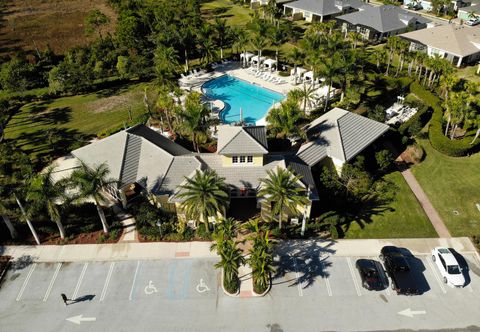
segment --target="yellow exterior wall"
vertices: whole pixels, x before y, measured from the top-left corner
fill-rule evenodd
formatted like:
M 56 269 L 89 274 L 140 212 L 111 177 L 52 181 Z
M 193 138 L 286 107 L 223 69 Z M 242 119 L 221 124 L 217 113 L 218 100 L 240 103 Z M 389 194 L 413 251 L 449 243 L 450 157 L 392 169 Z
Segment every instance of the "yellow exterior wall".
M 229 167 L 234 166 L 238 167 L 242 166 L 246 167 L 257 166 L 263 166 L 263 160 L 264 156 L 262 155 L 254 155 L 253 158 L 253 163 L 246 163 L 242 164 L 238 163 L 236 164 L 232 164 L 232 156 L 222 156 L 222 166 L 225 167 Z
M 257 156 L 253 156 L 253 165 L 256 166 L 263 166 L 263 157 L 264 159 L 263 155 L 259 155 Z

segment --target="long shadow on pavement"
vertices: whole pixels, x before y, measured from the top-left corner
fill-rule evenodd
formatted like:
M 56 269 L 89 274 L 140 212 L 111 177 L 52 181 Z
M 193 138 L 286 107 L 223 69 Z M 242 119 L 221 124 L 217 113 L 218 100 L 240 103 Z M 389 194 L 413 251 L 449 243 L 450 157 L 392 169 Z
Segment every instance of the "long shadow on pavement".
M 312 285 L 316 281 L 317 277 L 328 278 L 329 276 L 328 268 L 333 264 L 328 257 L 336 252 L 331 248 L 335 242 L 330 240 L 309 240 L 307 241 L 287 241 L 279 243 L 275 248 L 275 255 L 274 264 L 275 272 L 273 278 L 272 285 L 279 284 L 286 282 L 293 282 L 291 286 L 299 284 L 306 288 Z M 286 281 L 281 281 L 276 279 L 283 278 L 287 273 L 299 273 L 299 277 Z

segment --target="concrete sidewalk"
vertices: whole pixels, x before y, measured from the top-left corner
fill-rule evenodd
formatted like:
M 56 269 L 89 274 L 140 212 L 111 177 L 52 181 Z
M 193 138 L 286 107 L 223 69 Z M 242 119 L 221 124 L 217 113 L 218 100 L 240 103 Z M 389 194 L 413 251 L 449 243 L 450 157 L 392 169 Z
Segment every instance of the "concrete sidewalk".
M 215 253 L 210 252 L 210 242 L 178 242 L 173 243 L 163 242 L 154 242 L 150 243 L 133 243 L 99 244 L 69 245 L 12 246 L 0 247 L 0 254 L 9 255 L 16 259 L 28 257 L 31 261 L 40 262 L 63 262 L 96 261 L 137 260 L 148 260 L 182 258 L 217 257 Z M 314 239 L 310 240 L 292 240 L 279 242 L 279 247 L 289 247 L 309 250 L 308 247 L 314 246 L 322 251 L 339 256 L 378 256 L 381 248 L 386 245 L 393 245 L 407 248 L 415 255 L 429 254 L 434 247 L 441 246 L 452 248 L 459 252 L 469 253 L 476 252 L 474 245 L 468 238 L 460 238 L 398 239 L 339 240 L 335 241 Z

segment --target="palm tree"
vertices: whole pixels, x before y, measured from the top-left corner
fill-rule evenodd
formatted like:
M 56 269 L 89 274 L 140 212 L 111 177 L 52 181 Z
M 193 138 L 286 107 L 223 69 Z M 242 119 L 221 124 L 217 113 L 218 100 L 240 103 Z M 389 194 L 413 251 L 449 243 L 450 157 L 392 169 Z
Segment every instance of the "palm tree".
M 291 51 L 288 56 L 291 62 L 292 61 L 294 65 L 294 71 L 295 81 L 295 85 L 297 82 L 297 66 L 302 63 L 303 60 L 305 56 L 303 52 L 301 52 L 299 48 L 295 47 L 291 50 Z
M 327 112 L 326 111 L 328 107 L 331 89 L 332 83 L 337 74 L 339 69 L 337 64 L 334 59 L 330 58 L 324 60 L 323 66 L 321 69 L 320 75 L 325 78 L 325 83 L 327 86 L 327 94 L 325 100 L 324 112 Z
M 252 237 L 253 243 L 248 261 L 252 269 L 252 274 L 254 286 L 254 290 L 258 293 L 263 293 L 268 287 L 270 279 L 270 273 L 274 271 L 272 266 L 273 260 L 273 255 L 271 254 L 272 246 L 269 237 L 269 231 L 267 230 L 264 232 L 258 232 Z
M 201 48 L 202 58 L 205 64 L 206 64 L 213 61 L 217 56 L 216 50 L 215 48 L 215 44 L 212 39 L 213 38 L 208 38 L 203 41 Z
M 176 77 L 176 72 L 179 66 L 178 59 L 177 51 L 172 47 L 168 47 L 161 45 L 155 50 L 154 55 L 154 67 L 157 79 L 159 83 L 163 85 L 167 85 L 172 84 L 173 79 Z
M 449 94 L 453 89 L 459 82 L 460 80 L 456 75 L 450 74 L 448 75 L 442 75 L 440 78 L 440 88 L 443 92 L 445 102 L 446 101 L 447 101 L 449 97 Z
M 229 28 L 226 23 L 226 21 L 224 18 L 223 20 L 218 17 L 216 17 L 214 23 L 215 34 L 217 43 L 220 48 L 220 58 L 223 59 L 223 48 L 225 44 L 227 38 L 229 34 Z
M 398 40 L 399 42 L 399 37 L 395 36 L 391 36 L 393 37 L 388 37 L 386 45 L 387 49 L 388 49 L 387 66 L 385 74 L 387 76 L 389 75 L 389 71 L 391 64 L 393 60 L 394 54 L 397 48 Z
M 380 65 L 384 62 L 387 54 L 384 48 L 380 49 L 375 49 L 373 53 L 372 54 L 372 59 L 376 64 L 377 70 L 381 69 L 380 68 Z
M 278 72 L 279 64 L 279 51 L 280 47 L 284 44 L 286 38 L 286 34 L 285 31 L 282 26 L 278 25 L 276 25 L 270 29 L 269 37 L 270 43 L 274 48 L 275 50 L 275 54 L 276 66 Z
M 193 92 L 187 95 L 184 108 L 179 112 L 178 116 L 180 123 L 178 129 L 190 137 L 192 141 L 194 149 L 198 152 L 200 152 L 200 143 L 205 141 L 208 135 L 209 128 L 213 121 L 209 117 L 210 111 L 201 103 L 201 95 L 197 92 Z
M 258 65 L 257 68 L 260 69 L 260 57 L 261 59 L 263 49 L 267 47 L 268 43 L 268 40 L 262 35 L 258 34 L 253 38 L 251 39 L 251 43 L 253 47 L 257 50 L 258 61 Z
M 348 33 L 348 36 L 352 43 L 352 48 L 355 49 L 356 49 L 358 43 L 362 38 L 361 34 L 355 31 L 352 31 Z
M 238 248 L 238 242 L 231 239 L 227 240 L 223 240 L 222 251 L 218 253 L 221 259 L 214 267 L 223 269 L 223 283 L 226 290 L 230 293 L 236 293 L 238 290 L 238 272 L 239 266 L 245 263 L 245 260 L 243 256 L 242 250 Z
M 309 201 L 305 194 L 305 189 L 299 185 L 300 181 L 300 177 L 293 174 L 291 170 L 277 167 L 276 172 L 272 170 L 267 171 L 267 177 L 260 180 L 261 184 L 261 188 L 258 194 L 261 197 L 265 198 L 267 203 L 272 205 L 272 213 L 278 216 L 278 221 L 279 227 L 281 230 L 284 213 L 288 210 L 293 213 L 298 213 L 299 206 L 305 206 Z
M 298 122 L 301 118 L 301 111 L 298 104 L 298 100 L 288 100 L 281 102 L 280 107 L 272 108 L 267 116 L 267 120 L 269 125 L 269 130 L 278 137 L 281 138 L 297 136 L 301 133 L 298 126 Z
M 173 130 L 172 117 L 170 113 L 171 113 L 175 106 L 175 102 L 173 98 L 167 89 L 162 89 L 159 93 L 159 95 L 155 105 L 158 112 L 165 115 L 169 131 L 173 134 Z
M 246 47 L 248 44 L 250 39 L 246 31 L 246 30 L 241 29 L 237 29 L 234 34 L 235 36 L 235 45 L 240 49 L 243 54 L 242 68 L 243 67 L 245 67 L 246 63 L 246 51 L 247 53 Z
M 476 141 L 480 135 L 480 113 L 477 112 L 477 113 L 471 116 L 468 120 L 468 124 L 471 125 L 477 129 L 474 137 L 470 144 L 473 145 Z
M 292 94 L 297 94 L 303 106 L 302 107 L 304 113 L 306 112 L 307 106 L 312 107 L 316 99 L 316 90 L 314 86 L 312 85 L 314 84 L 310 85 L 303 84 L 303 87 L 300 89 L 295 89 L 298 90 L 298 93 L 294 93 Z
M 176 196 L 183 200 L 181 207 L 189 217 L 201 220 L 205 225 L 205 228 L 208 233 L 209 227 L 209 217 L 216 217 L 219 213 L 224 215 L 229 202 L 229 196 L 226 191 L 227 186 L 226 185 L 223 178 L 219 177 L 214 170 L 209 170 L 201 171 L 197 170 L 192 178 L 185 178 L 186 183 L 180 186 L 181 192 Z
M 80 163 L 80 167 L 73 172 L 70 179 L 74 187 L 79 191 L 76 200 L 82 200 L 86 198 L 93 198 L 101 221 L 104 233 L 107 234 L 109 230 L 104 211 L 100 204 L 104 198 L 102 193 L 106 186 L 118 182 L 107 177 L 110 172 L 108 166 L 104 163 L 91 168 L 82 161 Z
M 61 216 L 59 204 L 64 203 L 66 198 L 65 191 L 65 183 L 60 181 L 54 182 L 52 175 L 54 171 L 54 167 L 48 167 L 45 171 L 39 174 L 30 180 L 29 186 L 26 198 L 28 202 L 31 202 L 33 207 L 35 210 L 46 209 L 47 212 L 51 220 L 56 223 L 60 233 L 60 238 L 65 239 L 65 231 L 61 220 Z

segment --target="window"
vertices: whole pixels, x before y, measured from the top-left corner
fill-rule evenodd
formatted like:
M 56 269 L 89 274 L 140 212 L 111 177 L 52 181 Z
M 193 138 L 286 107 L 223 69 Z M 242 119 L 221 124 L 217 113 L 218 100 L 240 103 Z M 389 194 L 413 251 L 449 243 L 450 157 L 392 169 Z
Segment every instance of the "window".
M 233 156 L 232 158 L 232 162 L 233 164 L 238 163 L 238 156 Z
M 247 163 L 253 163 L 253 156 L 247 156 Z
M 240 158 L 239 162 L 241 163 L 245 163 L 246 161 L 246 157 L 244 156 L 240 156 Z

